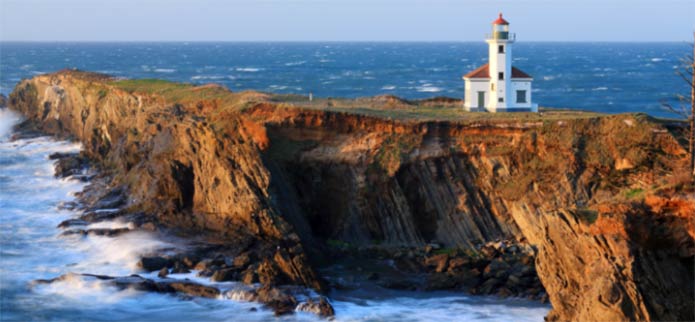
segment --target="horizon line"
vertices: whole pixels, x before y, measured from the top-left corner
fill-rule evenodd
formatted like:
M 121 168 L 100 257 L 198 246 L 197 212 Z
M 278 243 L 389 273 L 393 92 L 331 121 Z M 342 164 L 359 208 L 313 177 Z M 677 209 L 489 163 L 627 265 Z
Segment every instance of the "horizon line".
M 0 43 L 479 43 L 484 43 L 484 40 L 0 40 Z M 519 43 L 693 43 L 693 40 L 524 40 Z

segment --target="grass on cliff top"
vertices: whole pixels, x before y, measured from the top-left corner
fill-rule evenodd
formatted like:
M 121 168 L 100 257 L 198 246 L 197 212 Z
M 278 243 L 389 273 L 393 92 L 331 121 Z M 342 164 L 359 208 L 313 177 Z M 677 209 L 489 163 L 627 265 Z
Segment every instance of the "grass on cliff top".
M 508 113 L 467 112 L 462 109 L 460 100 L 444 97 L 421 100 L 415 100 L 411 101 L 388 95 L 373 97 L 352 99 L 340 98 L 317 98 L 311 101 L 305 96 L 290 94 L 269 94 L 257 92 L 245 92 L 233 93 L 223 86 L 212 84 L 198 86 L 186 83 L 180 83 L 157 79 L 130 79 L 128 80 L 113 80 L 107 84 L 131 93 L 155 94 L 162 97 L 171 103 L 186 103 L 204 100 L 214 100 L 220 102 L 219 106 L 226 108 L 241 109 L 248 106 L 248 102 L 256 102 L 268 101 L 276 103 L 283 107 L 339 112 L 362 115 L 400 121 L 455 121 L 459 122 L 500 121 L 533 122 L 542 121 L 597 117 L 605 114 L 572 110 L 542 109 L 542 113 L 517 112 Z
M 230 105 L 235 105 L 237 100 L 237 95 L 231 92 L 226 88 L 222 86 L 214 84 L 210 84 L 199 86 L 187 83 L 181 83 L 158 79 L 129 79 L 127 80 L 118 80 L 109 82 L 110 85 L 130 93 L 138 93 L 158 95 L 171 103 L 182 103 L 195 102 L 205 100 L 217 100 Z

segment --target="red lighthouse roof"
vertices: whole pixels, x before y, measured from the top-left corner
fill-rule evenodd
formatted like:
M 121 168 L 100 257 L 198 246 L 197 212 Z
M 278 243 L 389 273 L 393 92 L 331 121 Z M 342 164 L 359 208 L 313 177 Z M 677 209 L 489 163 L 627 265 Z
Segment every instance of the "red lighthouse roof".
M 499 13 L 499 18 L 494 21 L 493 22 L 494 25 L 507 25 L 510 23 L 504 19 L 502 13 Z

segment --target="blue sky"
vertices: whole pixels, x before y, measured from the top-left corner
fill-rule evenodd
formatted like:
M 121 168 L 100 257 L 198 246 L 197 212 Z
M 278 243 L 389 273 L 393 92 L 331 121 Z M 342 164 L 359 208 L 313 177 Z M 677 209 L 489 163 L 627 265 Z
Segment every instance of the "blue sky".
M 521 0 L 503 1 L 481 0 L 351 0 L 122 0 L 0 0 L 0 40 L 29 41 L 385 41 L 480 41 L 499 11 L 503 12 L 520 40 L 531 41 L 692 41 L 692 33 L 695 28 L 695 0 Z

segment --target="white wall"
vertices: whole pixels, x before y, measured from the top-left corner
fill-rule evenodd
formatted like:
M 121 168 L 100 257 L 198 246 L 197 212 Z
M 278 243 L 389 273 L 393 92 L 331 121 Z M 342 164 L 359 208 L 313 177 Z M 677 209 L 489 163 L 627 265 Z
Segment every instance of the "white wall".
M 531 97 L 532 83 L 532 79 L 513 79 L 511 82 L 511 90 L 509 94 L 510 98 L 510 102 L 508 106 L 510 108 L 532 108 L 533 106 Z M 516 90 L 525 90 L 527 99 L 526 98 L 526 103 L 516 103 Z
M 476 111 L 478 107 L 478 92 L 482 91 L 486 93 L 485 102 L 487 106 L 489 99 L 489 79 L 485 78 L 478 78 L 474 79 L 465 79 L 465 97 L 464 108 L 469 111 Z

